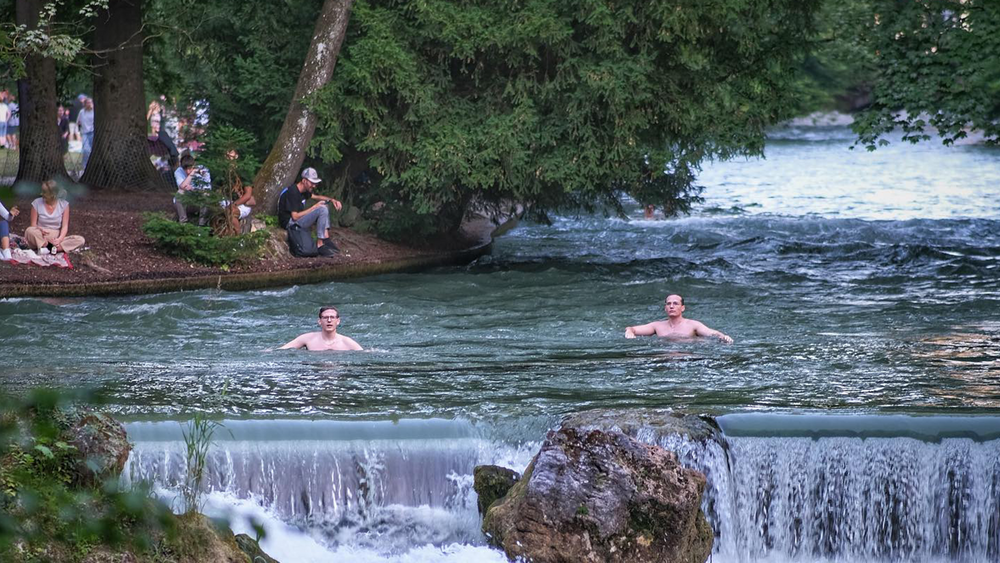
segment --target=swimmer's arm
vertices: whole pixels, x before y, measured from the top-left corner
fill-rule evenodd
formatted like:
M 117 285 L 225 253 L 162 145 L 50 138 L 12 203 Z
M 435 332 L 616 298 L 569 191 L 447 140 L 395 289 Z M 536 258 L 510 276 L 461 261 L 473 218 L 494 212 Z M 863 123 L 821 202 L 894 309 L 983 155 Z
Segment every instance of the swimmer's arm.
M 625 337 L 630 339 L 639 336 L 650 336 L 656 334 L 654 323 L 649 323 L 647 324 L 627 327 L 625 333 Z
M 697 322 L 695 328 L 695 332 L 698 336 L 707 337 L 713 337 L 717 338 L 723 342 L 730 344 L 733 343 L 733 339 L 727 335 L 719 331 L 710 328 L 699 322 Z
M 345 343 L 347 344 L 349 350 L 363 350 L 363 347 L 354 340 L 348 337 L 344 336 Z
M 310 334 L 306 332 L 306 334 L 301 335 L 288 343 L 280 347 L 279 349 L 299 349 L 306 346 L 306 343 Z

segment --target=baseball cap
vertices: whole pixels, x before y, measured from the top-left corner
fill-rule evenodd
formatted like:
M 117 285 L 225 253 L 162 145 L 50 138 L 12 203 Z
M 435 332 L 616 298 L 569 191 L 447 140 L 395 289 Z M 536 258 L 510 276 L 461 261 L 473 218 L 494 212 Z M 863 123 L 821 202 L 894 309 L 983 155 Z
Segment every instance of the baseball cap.
M 315 169 L 310 167 L 303 170 L 301 176 L 304 179 L 308 180 L 313 183 L 320 183 L 321 181 Z

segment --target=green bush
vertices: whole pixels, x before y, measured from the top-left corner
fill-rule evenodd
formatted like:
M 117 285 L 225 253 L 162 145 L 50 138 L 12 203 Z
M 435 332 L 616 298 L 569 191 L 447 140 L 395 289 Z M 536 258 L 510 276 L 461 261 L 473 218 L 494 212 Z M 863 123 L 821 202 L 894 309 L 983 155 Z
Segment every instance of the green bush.
M 265 214 L 255 214 L 256 218 L 261 220 L 267 227 L 275 227 L 279 226 L 279 220 L 277 215 Z
M 77 399 L 69 394 L 40 389 L 24 399 L 3 399 L 0 403 L 0 561 L 78 561 L 98 546 L 112 546 L 139 551 L 148 551 L 173 531 L 173 519 L 169 507 L 154 499 L 148 487 L 123 488 L 115 476 L 103 482 L 85 486 L 72 477 L 80 455 L 68 442 L 69 413 L 77 407 L 71 403 Z
M 249 263 L 258 259 L 261 251 L 268 239 L 269 233 L 263 230 L 241 235 L 229 237 L 212 236 L 209 228 L 187 223 L 179 223 L 170 219 L 164 213 L 146 213 L 142 229 L 144 233 L 152 239 L 157 247 L 170 254 L 178 256 L 186 260 L 212 266 L 228 267 L 237 264 Z

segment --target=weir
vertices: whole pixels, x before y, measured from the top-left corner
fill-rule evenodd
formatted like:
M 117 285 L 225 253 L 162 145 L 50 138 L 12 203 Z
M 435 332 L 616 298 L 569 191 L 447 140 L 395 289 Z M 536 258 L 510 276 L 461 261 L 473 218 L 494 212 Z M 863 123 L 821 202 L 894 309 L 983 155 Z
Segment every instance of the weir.
M 364 422 L 276 420 L 226 421 L 215 431 L 213 444 L 207 459 L 203 491 L 252 500 L 285 521 L 322 536 L 331 545 L 359 545 L 389 552 L 403 551 L 418 539 L 435 544 L 458 542 L 482 543 L 472 477 L 473 467 L 482 463 L 526 464 L 537 444 L 525 449 L 505 447 L 479 436 L 476 428 L 466 421 L 429 420 Z M 146 481 L 171 490 L 181 489 L 187 469 L 186 447 L 182 437 L 186 427 L 176 422 L 139 422 L 126 425 L 135 446 L 123 473 L 128 481 Z
M 722 561 L 871 561 L 964 562 L 1000 560 L 1000 417 L 963 417 L 730 415 L 717 418 L 723 432 L 711 439 L 694 440 L 645 427 L 636 432 L 637 438 L 675 450 L 684 463 L 705 472 L 709 480 L 703 506 L 716 535 L 715 555 Z M 405 551 L 416 538 L 438 545 L 454 542 L 483 544 L 470 476 L 475 465 L 495 462 L 522 472 L 539 443 L 513 444 L 487 437 L 478 426 L 461 420 L 405 420 L 397 422 L 356 422 L 263 420 L 224 422 L 209 457 L 205 489 L 253 500 L 286 521 L 323 538 L 329 546 L 356 545 L 386 553 Z M 126 471 L 131 479 L 144 479 L 174 490 L 182 483 L 186 464 L 180 424 L 172 422 L 128 424 L 128 431 L 136 446 Z
M 728 474 L 728 482 L 711 481 L 705 504 L 713 509 L 710 519 L 720 532 L 718 551 L 740 561 L 756 561 L 775 556 L 796 560 L 822 559 L 852 561 L 1000 561 L 1000 467 L 999 417 L 823 416 L 737 415 L 719 417 L 725 436 L 727 467 L 710 466 L 719 461 L 708 456 L 703 459 L 706 471 Z

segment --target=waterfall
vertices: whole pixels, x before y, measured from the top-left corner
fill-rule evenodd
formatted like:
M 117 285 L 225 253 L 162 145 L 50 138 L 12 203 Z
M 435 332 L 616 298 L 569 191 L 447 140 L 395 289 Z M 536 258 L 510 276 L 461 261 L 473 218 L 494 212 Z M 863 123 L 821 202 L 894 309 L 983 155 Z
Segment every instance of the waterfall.
M 418 544 L 483 543 L 472 480 L 473 467 L 482 463 L 504 464 L 522 470 L 539 445 L 501 447 L 478 435 L 476 427 L 465 421 L 415 420 L 372 422 L 261 420 L 257 421 L 224 421 L 216 433 L 208 456 L 202 489 L 208 493 L 225 493 L 239 499 L 250 499 L 292 525 L 315 532 L 329 545 L 360 545 L 388 553 L 399 552 Z M 167 489 L 179 489 L 185 478 L 187 460 L 181 425 L 175 422 L 139 423 L 126 425 L 135 446 L 124 472 L 127 481 L 147 481 Z
M 707 483 L 703 507 L 716 535 L 713 562 L 775 562 L 1000 562 L 1000 417 L 961 417 L 728 415 L 717 418 L 721 430 L 694 438 L 653 426 L 628 429 L 635 438 L 676 451 L 682 463 L 706 473 Z M 402 553 L 423 545 L 484 545 L 471 477 L 473 466 L 490 462 L 522 471 L 538 447 L 539 429 L 526 430 L 519 441 L 461 420 L 413 420 L 374 422 L 260 420 L 224 422 L 210 453 L 204 489 L 252 501 L 331 547 L 352 546 L 383 554 Z M 178 488 L 187 467 L 179 423 L 131 423 L 127 427 L 135 446 L 126 471 L 130 479 L 145 479 L 167 488 Z
M 771 416 L 720 417 L 719 421 L 725 433 L 722 443 L 689 445 L 686 460 L 710 476 L 705 501 L 706 513 L 717 534 L 716 553 L 726 560 L 753 562 L 776 558 L 797 561 L 930 561 L 975 562 L 1000 561 L 1000 440 L 996 440 L 999 418 L 873 416 L 869 417 Z

